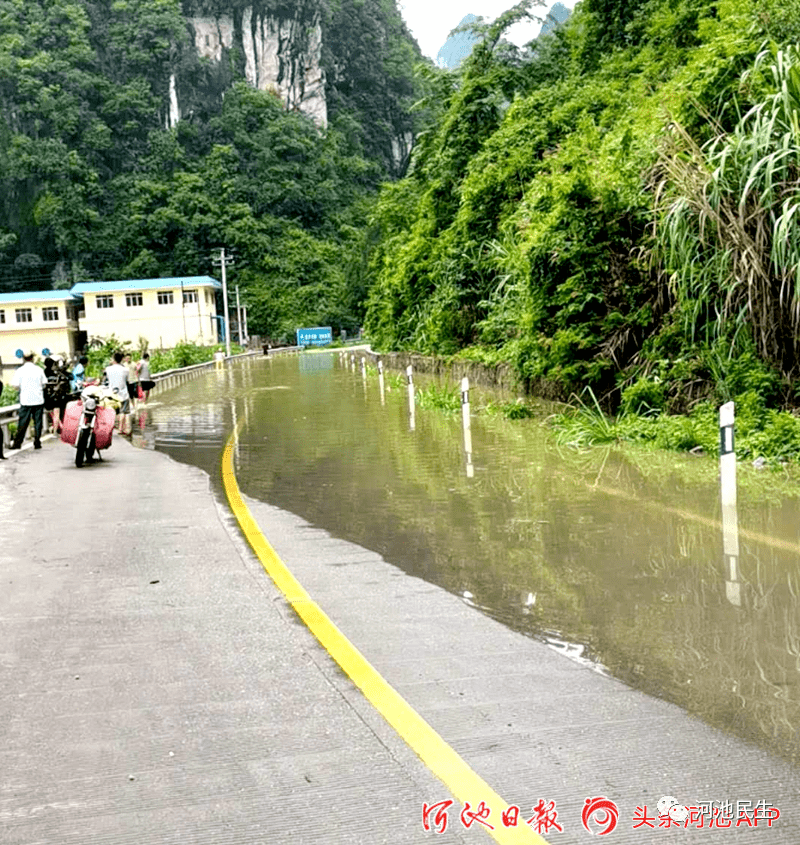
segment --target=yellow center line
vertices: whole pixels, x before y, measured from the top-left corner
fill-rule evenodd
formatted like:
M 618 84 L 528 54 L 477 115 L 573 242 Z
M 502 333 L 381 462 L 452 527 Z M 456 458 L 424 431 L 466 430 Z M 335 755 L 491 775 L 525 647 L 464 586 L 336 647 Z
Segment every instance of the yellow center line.
M 548 845 L 547 841 L 520 818 L 517 826 L 504 827 L 501 815 L 510 807 L 498 794 L 494 792 L 374 668 L 336 626 L 295 578 L 266 539 L 242 498 L 235 473 L 233 454 L 241 426 L 240 422 L 229 439 L 222 456 L 222 477 L 229 504 L 247 540 L 268 574 L 315 637 L 386 721 L 442 782 L 461 805 L 470 804 L 470 812 L 478 812 L 481 802 L 492 811 L 485 822 L 494 826 L 493 830 L 476 821 L 470 825 L 470 830 L 482 829 L 501 845 Z M 454 804 L 450 809 L 449 826 L 458 823 L 462 807 Z M 434 822 L 435 811 L 430 814 L 431 835 L 439 828 Z M 422 828 L 422 806 L 413 809 L 419 816 Z M 440 801 L 440 796 L 430 796 L 429 805 Z

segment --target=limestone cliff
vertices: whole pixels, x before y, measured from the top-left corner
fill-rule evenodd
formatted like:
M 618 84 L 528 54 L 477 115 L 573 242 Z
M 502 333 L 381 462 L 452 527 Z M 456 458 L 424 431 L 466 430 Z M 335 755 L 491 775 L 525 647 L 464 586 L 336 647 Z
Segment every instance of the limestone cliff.
M 412 107 L 418 99 L 414 84 L 414 65 L 422 58 L 418 46 L 409 33 L 394 0 L 262 0 L 181 0 L 187 35 L 173 51 L 170 69 L 161 81 L 163 121 L 169 128 L 186 118 L 201 123 L 217 113 L 224 94 L 236 80 L 245 80 L 258 89 L 273 91 L 288 109 L 308 114 L 321 128 L 334 121 L 387 175 L 401 176 L 408 162 L 415 135 Z
M 186 16 L 196 53 L 202 59 L 206 59 L 221 72 L 211 75 L 210 79 L 223 80 L 237 70 L 252 85 L 261 90 L 272 90 L 280 97 L 287 109 L 302 111 L 324 127 L 327 121 L 324 72 L 321 67 L 322 33 L 319 17 L 299 4 L 291 10 L 269 12 L 256 5 L 241 6 L 231 3 L 230 11 L 198 8 L 187 3 Z M 174 74 L 170 82 L 170 101 L 167 122 L 171 127 L 186 113 L 188 107 L 181 95 L 181 81 L 179 72 L 177 83 Z M 222 97 L 224 89 L 215 93 Z

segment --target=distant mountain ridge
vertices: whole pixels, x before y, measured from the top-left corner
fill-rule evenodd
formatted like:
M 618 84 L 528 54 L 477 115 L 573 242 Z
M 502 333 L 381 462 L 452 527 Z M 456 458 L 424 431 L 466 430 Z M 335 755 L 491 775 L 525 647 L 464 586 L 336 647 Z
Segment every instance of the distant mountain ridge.
M 538 38 L 550 33 L 560 25 L 566 21 L 570 14 L 570 10 L 559 1 L 553 5 L 541 27 Z
M 438 52 L 436 60 L 437 65 L 451 70 L 456 68 L 470 55 L 473 46 L 478 40 L 478 36 L 469 29 L 461 32 L 451 34 Z M 459 23 L 458 28 L 477 21 L 478 17 L 472 14 L 467 14 Z
M 436 61 L 437 66 L 452 70 L 456 68 L 470 55 L 473 46 L 478 40 L 478 36 L 469 29 L 450 35 L 437 54 Z M 556 2 L 549 11 L 542 25 L 537 39 L 550 33 L 565 21 L 570 16 L 570 11 L 562 2 Z M 457 29 L 477 21 L 478 17 L 472 14 L 468 14 L 459 22 Z

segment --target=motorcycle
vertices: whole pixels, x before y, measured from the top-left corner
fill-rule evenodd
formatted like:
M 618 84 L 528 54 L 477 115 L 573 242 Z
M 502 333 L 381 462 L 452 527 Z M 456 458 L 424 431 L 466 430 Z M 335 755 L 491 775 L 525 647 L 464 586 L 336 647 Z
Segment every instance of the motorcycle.
M 102 460 L 100 451 L 110 447 L 117 411 L 122 407 L 122 401 L 116 392 L 97 384 L 86 383 L 80 394 L 80 399 L 67 405 L 61 433 L 61 440 L 76 447 L 75 465 L 80 468 L 86 463 L 93 463 L 95 450 L 98 460 Z

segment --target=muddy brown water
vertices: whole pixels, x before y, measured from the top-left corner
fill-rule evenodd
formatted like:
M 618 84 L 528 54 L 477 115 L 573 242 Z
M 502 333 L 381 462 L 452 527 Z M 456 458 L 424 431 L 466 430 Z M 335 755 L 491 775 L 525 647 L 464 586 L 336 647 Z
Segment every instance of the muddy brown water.
M 206 469 L 221 492 L 219 465 L 222 448 L 236 421 L 244 424 L 237 453 L 237 475 L 243 493 L 300 515 L 316 526 L 382 554 L 388 562 L 461 596 L 465 602 L 595 670 L 677 704 L 707 722 L 800 764 L 800 502 L 770 479 L 740 472 L 739 506 L 740 544 L 739 571 L 732 573 L 724 561 L 716 461 L 636 451 L 595 449 L 583 454 L 560 448 L 541 419 L 511 421 L 482 409 L 487 395 L 473 396 L 473 477 L 468 476 L 460 414 L 416 405 L 414 430 L 410 429 L 406 386 L 398 374 L 387 373 L 383 404 L 374 369 L 365 381 L 333 352 L 267 358 L 260 357 L 209 373 L 157 397 L 158 404 L 134 417 L 137 443 Z

